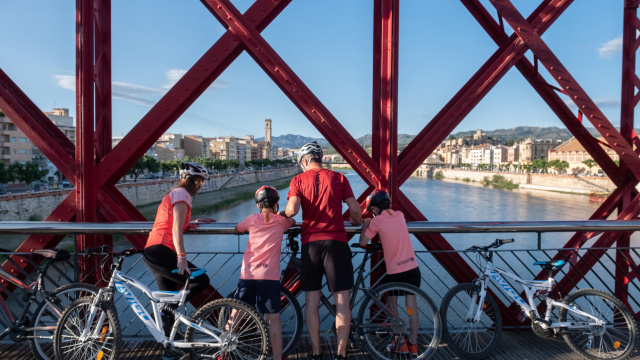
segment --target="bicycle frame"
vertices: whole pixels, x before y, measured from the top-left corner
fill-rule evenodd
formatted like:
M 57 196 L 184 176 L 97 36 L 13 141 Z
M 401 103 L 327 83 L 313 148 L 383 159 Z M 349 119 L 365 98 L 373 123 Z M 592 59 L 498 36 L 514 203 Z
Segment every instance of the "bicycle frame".
M 534 302 L 534 297 L 540 292 L 550 292 L 555 281 L 551 276 L 546 281 L 538 280 L 524 280 L 514 274 L 495 266 L 491 261 L 487 261 L 484 270 L 483 275 L 477 279 L 474 283 L 480 286 L 479 294 L 472 297 L 471 304 L 482 304 L 486 296 L 487 288 L 487 279 L 491 279 L 501 290 L 514 300 L 517 305 L 522 309 L 525 315 L 533 321 L 539 321 L 541 326 L 548 329 L 571 328 L 576 328 L 594 326 L 603 326 L 605 323 L 601 319 L 570 306 L 564 303 L 545 296 L 546 308 L 544 319 L 541 318 Z M 590 322 L 585 321 L 579 322 L 574 321 L 568 322 L 551 322 L 550 319 L 554 307 L 561 307 L 594 321 Z M 477 309 L 470 305 L 467 315 L 467 319 L 472 319 L 477 322 L 479 321 L 482 314 L 482 306 L 477 306 Z M 517 283 L 521 285 L 525 293 L 527 301 L 522 298 L 504 278 L 503 276 L 509 277 Z
M 113 293 L 115 288 L 122 294 L 134 312 L 147 328 L 156 341 L 164 345 L 169 344 L 173 347 L 178 348 L 190 348 L 194 346 L 205 347 L 203 346 L 216 347 L 221 347 L 222 341 L 219 336 L 220 330 L 198 325 L 192 322 L 189 317 L 175 312 L 176 321 L 169 337 L 165 336 L 160 315 L 161 311 L 160 305 L 165 304 L 162 300 L 155 298 L 149 288 L 136 280 L 125 275 L 119 270 L 114 270 L 111 280 L 107 288 L 100 289 L 91 306 L 90 315 L 88 323 L 90 325 L 98 310 L 98 304 L 109 296 L 108 293 Z M 208 343 L 177 341 L 174 340 L 178 326 L 178 321 L 183 323 L 207 334 L 215 338 L 219 343 Z M 137 297 L 133 294 L 127 285 L 133 286 L 143 292 L 151 301 L 155 322 L 151 319 L 150 315 L 141 304 Z M 104 311 L 100 316 L 97 327 L 91 336 L 96 337 L 104 322 L 106 315 Z M 183 288 L 178 306 L 183 305 L 189 290 Z M 90 335 L 88 326 L 82 334 L 82 339 L 86 339 Z
M 27 284 L 0 268 L 0 277 L 25 290 L 28 297 L 23 298 L 24 306 L 21 311 L 18 319 L 14 318 L 11 312 L 8 308 L 4 300 L 0 296 L 0 311 L 2 311 L 11 324 L 0 334 L 0 340 L 4 339 L 9 333 L 16 331 L 22 331 L 26 332 L 44 330 L 54 330 L 56 326 L 46 327 L 24 327 L 24 319 L 32 303 L 36 293 L 41 293 L 44 299 L 56 312 L 59 317 L 63 311 L 56 306 L 44 288 L 43 281 L 44 275 L 52 262 L 47 261 L 42 270 L 38 270 L 39 274 L 37 280 L 30 285 Z

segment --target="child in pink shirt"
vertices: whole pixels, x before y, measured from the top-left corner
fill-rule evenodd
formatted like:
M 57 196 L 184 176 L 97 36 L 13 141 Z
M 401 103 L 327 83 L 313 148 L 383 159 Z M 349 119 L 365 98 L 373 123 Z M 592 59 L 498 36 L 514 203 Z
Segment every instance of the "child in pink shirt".
M 422 279 L 403 213 L 389 208 L 391 201 L 387 192 L 379 191 L 371 194 L 367 199 L 367 210 L 374 214 L 374 219 L 368 218 L 364 220 L 359 242 L 360 246 L 365 246 L 374 236 L 379 235 L 384 253 L 384 257 L 388 275 L 384 279 L 386 283 L 393 282 L 399 282 L 411 284 L 419 288 Z M 393 344 L 392 350 L 398 353 L 409 353 L 417 355 L 418 311 L 415 311 L 410 317 L 411 333 L 408 341 L 401 344 Z M 407 294 L 405 298 L 406 306 L 413 309 L 417 308 L 416 296 Z M 389 296 L 389 307 L 397 310 L 397 296 Z
M 282 333 L 280 319 L 281 302 L 280 293 L 280 265 L 281 245 L 284 232 L 294 224 L 296 220 L 277 215 L 279 195 L 275 188 L 268 186 L 263 186 L 256 191 L 255 198 L 260 213 L 248 216 L 235 227 L 236 232 L 249 232 L 249 241 L 243 259 L 239 283 L 234 297 L 257 308 L 258 312 L 267 314 L 267 319 L 269 323 L 269 330 L 274 360 L 285 359 L 282 355 Z

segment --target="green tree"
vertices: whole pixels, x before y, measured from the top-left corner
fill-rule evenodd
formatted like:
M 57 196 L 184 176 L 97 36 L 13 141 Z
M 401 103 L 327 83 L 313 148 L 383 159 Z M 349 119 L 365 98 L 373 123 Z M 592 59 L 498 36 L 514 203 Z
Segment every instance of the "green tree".
M 3 184 L 7 184 L 10 182 L 14 181 L 14 179 L 12 175 L 9 171 L 9 170 L 4 163 L 5 162 L 0 162 L 0 191 L 1 189 L 3 193 L 5 189 Z
M 134 182 L 137 182 L 137 179 L 143 171 L 148 170 L 152 172 L 156 172 L 160 170 L 160 165 L 158 161 L 154 158 L 146 155 L 143 155 L 133 166 L 127 173 L 134 176 Z
M 167 172 L 171 171 L 174 167 L 174 166 L 171 161 L 160 161 L 159 163 L 161 171 L 162 171 L 162 176 L 165 177 Z
M 532 162 L 533 167 L 537 168 L 539 173 L 547 172 L 546 171 L 546 170 L 549 166 L 548 162 L 546 160 L 542 159 L 534 159 Z
M 446 139 L 449 140 L 453 140 L 458 139 L 453 135 L 448 135 L 450 136 Z
M 557 162 L 556 166 L 555 166 L 559 173 L 563 173 L 571 165 L 566 161 L 564 160 Z
M 530 173 L 533 168 L 533 164 L 523 164 L 522 163 L 521 168 L 526 171 L 524 172 Z
M 18 176 L 18 180 L 24 182 L 31 188 L 32 183 L 40 180 L 48 174 L 48 170 L 41 170 L 36 162 L 28 162 L 24 164 Z
M 504 142 L 503 145 L 506 146 L 513 146 L 515 142 L 514 140 L 508 140 Z
M 591 173 L 591 169 L 596 166 L 597 166 L 597 162 L 595 160 L 591 159 L 588 159 L 581 162 L 586 165 L 589 169 L 589 173 Z

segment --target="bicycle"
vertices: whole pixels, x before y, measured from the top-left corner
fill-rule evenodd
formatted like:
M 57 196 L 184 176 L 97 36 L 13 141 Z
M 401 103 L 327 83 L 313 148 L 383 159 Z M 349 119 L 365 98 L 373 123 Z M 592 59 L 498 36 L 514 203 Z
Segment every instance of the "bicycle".
M 80 297 L 98 293 L 98 288 L 93 285 L 81 283 L 72 283 L 61 286 L 52 291 L 48 291 L 45 287 L 45 281 L 50 266 L 55 262 L 60 262 L 70 259 L 70 254 L 67 250 L 58 249 L 39 249 L 32 252 L 33 258 L 40 258 L 46 260 L 42 268 L 33 264 L 38 275 L 36 280 L 31 284 L 27 284 L 0 268 L 0 278 L 4 279 L 25 291 L 21 301 L 23 305 L 17 317 L 12 314 L 2 297 L 0 297 L 0 312 L 5 320 L 4 329 L 0 334 L 0 341 L 8 337 L 15 342 L 28 341 L 32 352 L 38 360 L 49 360 L 54 358 L 52 342 L 56 324 L 65 307 Z M 32 305 L 38 301 L 38 297 L 43 298 L 29 316 Z M 0 249 L 0 252 L 12 252 L 5 249 Z
M 493 243 L 485 247 L 473 246 L 465 251 L 477 253 L 479 262 L 485 261 L 483 273 L 472 283 L 459 284 L 450 289 L 443 299 L 440 310 L 444 328 L 444 338 L 452 350 L 460 357 L 474 359 L 486 357 L 496 346 L 501 336 L 502 327 L 500 310 L 495 300 L 487 291 L 488 280 L 492 279 L 499 289 L 511 297 L 531 321 L 532 329 L 537 336 L 551 338 L 561 334 L 572 350 L 586 359 L 627 359 L 634 351 L 637 331 L 633 315 L 619 300 L 609 293 L 593 289 L 581 289 L 570 294 L 562 300 L 555 300 L 550 297 L 554 280 L 551 275 L 565 264 L 565 260 L 537 261 L 533 264 L 549 270 L 549 278 L 545 280 L 523 280 L 516 275 L 498 267 L 492 263 L 493 249 L 514 241 L 513 239 L 498 239 Z M 503 277 L 511 278 L 525 290 L 526 302 Z M 547 306 L 543 318 L 534 302 L 535 297 Z M 552 320 L 551 316 L 554 308 L 559 308 L 557 321 Z
M 363 292 L 364 296 L 359 302 L 360 306 L 356 320 L 352 318 L 350 334 L 351 342 L 367 349 L 369 354 L 378 359 L 429 359 L 438 348 L 441 335 L 441 320 L 436 306 L 432 299 L 420 289 L 412 285 L 403 283 L 388 283 L 375 287 L 365 287 L 365 265 L 372 253 L 381 252 L 381 244 L 370 244 L 365 247 L 362 262 L 357 268 L 357 276 L 350 300 L 352 312 L 355 313 L 359 291 Z M 292 334 L 288 337 L 283 336 L 283 354 L 294 348 L 302 333 L 302 311 L 298 300 L 286 288 L 299 289 L 299 279 L 293 274 L 301 272 L 301 260 L 296 256 L 299 248 L 296 238 L 298 231 L 289 231 L 287 246 L 292 253 L 288 266 L 283 272 L 282 280 L 286 291 L 281 294 L 283 302 L 281 316 L 284 331 L 286 323 L 293 324 Z M 405 354 L 393 351 L 394 344 L 402 344 L 413 329 L 418 335 L 418 355 Z M 405 298 L 415 296 L 417 305 L 413 308 L 409 306 L 392 306 L 390 300 L 396 300 L 394 304 L 402 304 L 401 298 Z M 335 307 L 324 294 L 321 294 L 321 302 L 335 319 L 336 313 Z M 360 248 L 359 244 L 351 244 L 355 248 Z
M 240 301 L 231 299 L 223 299 L 211 301 L 198 309 L 193 316 L 188 316 L 178 311 L 185 303 L 189 281 L 206 272 L 206 269 L 193 269 L 181 291 L 153 291 L 137 280 L 120 272 L 124 258 L 140 253 L 135 249 L 129 249 L 121 252 L 104 251 L 114 259 L 111 269 L 113 270 L 107 287 L 100 289 L 95 297 L 79 299 L 70 305 L 62 314 L 54 336 L 54 347 L 57 360 L 80 359 L 100 359 L 104 360 L 117 359 L 122 342 L 119 321 L 112 301 L 116 290 L 120 292 L 157 342 L 162 344 L 165 349 L 185 359 L 220 358 L 266 359 L 269 348 L 269 340 L 267 326 L 252 307 Z M 139 289 L 150 299 L 153 312 L 153 316 L 148 313 L 134 294 L 130 291 L 129 285 Z M 166 336 L 160 315 L 163 308 L 174 315 L 175 321 L 170 331 Z M 181 323 L 187 326 L 183 340 L 175 340 Z M 94 255 L 104 253 L 101 248 L 88 250 Z M 169 304 L 176 307 L 164 307 Z

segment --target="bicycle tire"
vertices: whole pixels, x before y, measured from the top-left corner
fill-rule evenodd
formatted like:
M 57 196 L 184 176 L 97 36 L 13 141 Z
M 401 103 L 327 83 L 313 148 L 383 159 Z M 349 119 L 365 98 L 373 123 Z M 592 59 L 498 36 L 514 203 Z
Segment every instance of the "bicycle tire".
M 110 360 L 117 359 L 121 344 L 121 333 L 120 326 L 116 311 L 111 302 L 102 302 L 99 306 L 99 310 L 93 318 L 87 319 L 93 301 L 93 297 L 83 297 L 72 303 L 61 315 L 54 337 L 54 350 L 57 360 L 93 359 Z M 83 341 L 78 339 L 88 325 L 90 326 L 89 341 Z M 96 326 L 101 326 L 97 336 L 93 336 Z M 102 314 L 106 315 L 103 324 L 98 323 Z M 87 320 L 91 320 L 91 324 L 87 325 Z
M 303 328 L 303 316 L 301 307 L 295 295 L 283 286 L 280 287 L 282 306 L 281 310 L 282 336 L 282 351 L 283 355 L 289 355 L 296 347 L 302 334 Z
M 564 339 L 571 349 L 585 359 L 626 359 L 634 352 L 637 333 L 634 317 L 621 301 L 612 295 L 603 291 L 592 289 L 581 289 L 569 295 L 564 302 L 570 306 L 605 320 L 607 325 L 603 327 L 593 327 L 586 329 L 567 330 L 563 335 Z M 571 321 L 581 321 L 586 319 L 562 307 L 559 313 L 560 322 Z M 594 343 L 597 348 L 593 348 Z
M 289 355 L 296 347 L 302 334 L 303 328 L 303 316 L 302 309 L 295 295 L 292 294 L 287 288 L 282 285 L 280 285 L 281 304 L 282 303 L 280 314 L 282 326 L 282 355 Z M 235 289 L 226 297 L 233 299 L 235 298 Z M 268 325 L 268 321 L 264 315 L 263 319 Z
M 204 346 L 200 348 L 191 347 L 185 356 L 189 359 L 214 358 L 249 359 L 263 360 L 267 358 L 270 349 L 268 329 L 262 317 L 257 313 L 253 307 L 239 300 L 224 298 L 207 303 L 194 314 L 191 321 L 199 326 L 206 326 L 211 330 L 218 333 L 223 342 L 223 346 Z M 199 342 L 217 342 L 215 338 L 188 325 L 185 335 L 185 342 L 194 342 L 194 337 Z M 229 325 L 231 314 L 240 315 L 240 321 L 236 320 L 233 324 Z M 233 329 L 227 329 L 230 325 Z
M 500 340 L 502 331 L 501 315 L 497 303 L 488 292 L 482 305 L 484 309 L 478 322 L 466 319 L 471 303 L 471 296 L 478 294 L 479 286 L 469 283 L 463 283 L 455 286 L 448 291 L 443 299 L 440 310 L 443 326 L 443 334 L 444 340 L 455 354 L 462 358 L 475 359 L 482 359 L 491 353 Z M 474 306 L 478 306 L 477 302 Z
M 369 354 L 377 359 L 428 359 L 432 357 L 438 348 L 441 336 L 442 326 L 440 315 L 434 302 L 426 293 L 419 288 L 409 284 L 401 283 L 388 283 L 373 289 L 379 296 L 375 299 L 367 295 L 360 306 L 357 319 L 357 325 L 360 338 L 367 349 Z M 418 314 L 418 322 L 412 322 L 416 326 L 417 340 L 416 344 L 418 348 L 417 355 L 405 354 L 398 352 L 395 345 L 401 345 L 398 340 L 410 339 L 411 333 L 411 317 L 414 313 Z M 378 300 L 387 300 L 389 296 L 397 296 L 397 315 L 390 319 L 388 313 L 381 310 L 378 304 Z M 405 306 L 406 294 L 412 294 L 416 296 L 416 308 L 412 310 L 411 306 Z M 376 323 L 380 326 L 371 325 Z
M 34 312 L 30 327 L 34 328 L 37 327 L 47 328 L 56 326 L 62 312 L 73 302 L 81 297 L 93 295 L 97 294 L 99 288 L 94 285 L 82 283 L 71 283 L 60 287 L 52 291 L 51 295 L 56 299 L 56 311 L 44 300 L 39 303 Z M 38 360 L 54 360 L 53 339 L 55 328 L 49 330 L 46 329 L 33 331 L 28 334 L 31 351 Z

